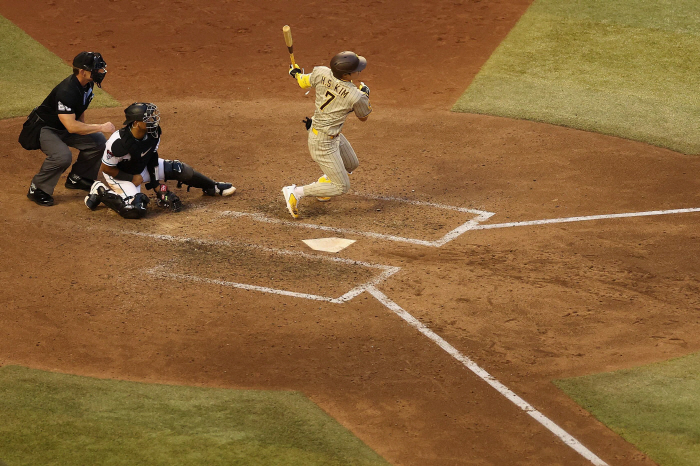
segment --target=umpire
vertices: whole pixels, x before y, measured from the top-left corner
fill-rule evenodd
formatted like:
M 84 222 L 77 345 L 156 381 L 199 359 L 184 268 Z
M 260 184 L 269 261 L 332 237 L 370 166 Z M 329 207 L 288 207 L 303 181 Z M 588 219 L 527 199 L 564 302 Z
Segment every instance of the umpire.
M 42 206 L 50 206 L 54 204 L 53 193 L 60 176 L 71 166 L 72 156 L 69 146 L 79 150 L 79 155 L 68 176 L 65 186 L 70 189 L 80 189 L 88 191 L 97 176 L 106 142 L 103 132 L 110 134 L 115 131 L 115 126 L 110 122 L 99 124 L 86 124 L 84 113 L 94 97 L 93 90 L 95 83 L 99 88 L 106 74 L 106 64 L 100 53 L 92 52 L 81 52 L 73 60 L 73 74 L 57 85 L 34 112 L 36 119 L 42 126 L 39 132 L 39 145 L 46 158 L 39 171 L 32 180 L 27 197 Z

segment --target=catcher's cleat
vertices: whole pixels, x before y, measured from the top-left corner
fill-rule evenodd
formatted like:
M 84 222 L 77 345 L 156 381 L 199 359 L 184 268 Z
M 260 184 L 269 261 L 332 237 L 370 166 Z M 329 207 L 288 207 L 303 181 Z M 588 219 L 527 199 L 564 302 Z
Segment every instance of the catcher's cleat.
M 296 197 L 293 192 L 296 185 L 290 185 L 292 186 L 287 186 L 282 189 L 282 193 L 285 199 L 288 210 L 294 219 L 299 218 L 298 207 L 298 201 Z
M 317 182 L 320 183 L 331 183 L 330 179 L 324 174 L 323 176 L 319 178 Z M 331 197 L 317 197 L 317 200 L 321 202 L 327 202 L 331 200 Z
M 228 183 L 216 182 L 215 187 L 211 189 L 207 189 L 203 190 L 204 195 L 210 196 L 214 196 L 218 195 L 226 197 L 231 195 L 235 193 L 236 189 L 232 184 Z

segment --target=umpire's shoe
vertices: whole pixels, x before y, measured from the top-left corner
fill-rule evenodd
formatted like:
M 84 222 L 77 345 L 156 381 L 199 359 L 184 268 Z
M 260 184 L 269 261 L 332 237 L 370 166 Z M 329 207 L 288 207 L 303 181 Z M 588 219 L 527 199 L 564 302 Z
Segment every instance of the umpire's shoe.
M 219 195 L 224 197 L 229 196 L 235 193 L 236 189 L 232 184 L 228 183 L 216 182 L 214 188 L 208 189 L 203 189 L 204 195 L 211 196 L 215 196 Z
M 52 196 L 45 192 L 39 189 L 32 183 L 27 194 L 27 197 L 39 205 L 44 206 L 51 206 L 54 204 L 54 200 Z
M 68 175 L 66 180 L 65 187 L 69 189 L 78 189 L 86 191 L 90 191 L 94 181 L 86 178 L 84 178 L 72 173 Z

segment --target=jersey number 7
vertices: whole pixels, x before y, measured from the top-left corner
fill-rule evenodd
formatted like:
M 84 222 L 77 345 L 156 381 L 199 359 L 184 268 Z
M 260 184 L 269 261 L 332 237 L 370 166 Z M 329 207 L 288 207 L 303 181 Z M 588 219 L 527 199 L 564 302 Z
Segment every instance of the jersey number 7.
M 327 105 L 329 105 L 336 97 L 337 96 L 329 91 L 327 91 L 325 95 L 327 98 L 327 99 L 320 107 L 321 112 Z

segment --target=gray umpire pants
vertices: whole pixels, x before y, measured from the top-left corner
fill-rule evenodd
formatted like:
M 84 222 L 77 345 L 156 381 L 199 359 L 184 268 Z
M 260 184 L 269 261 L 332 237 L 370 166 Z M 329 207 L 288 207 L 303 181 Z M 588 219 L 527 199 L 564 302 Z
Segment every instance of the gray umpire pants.
M 47 156 L 39 171 L 32 180 L 34 186 L 52 196 L 60 177 L 71 165 L 73 156 L 68 146 L 78 149 L 79 153 L 76 161 L 72 168 L 71 173 L 92 180 L 97 179 L 103 153 L 105 149 L 106 139 L 102 133 L 95 133 L 87 135 L 74 134 L 64 130 L 59 130 L 49 127 L 43 127 L 40 136 L 41 151 Z

